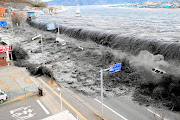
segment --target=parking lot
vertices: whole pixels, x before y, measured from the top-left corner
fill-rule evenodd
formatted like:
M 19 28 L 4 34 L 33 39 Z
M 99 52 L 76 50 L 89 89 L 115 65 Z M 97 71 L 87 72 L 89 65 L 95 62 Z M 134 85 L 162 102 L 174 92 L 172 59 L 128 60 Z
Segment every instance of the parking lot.
M 4 67 L 0 67 L 0 89 L 6 93 L 8 98 L 4 104 L 18 100 L 26 98 L 37 94 L 38 92 L 38 88 L 40 85 L 35 84 L 27 73 L 24 72 L 24 69 L 26 68 L 19 68 L 15 66 L 2 66 Z
M 0 115 L 2 120 L 26 120 L 24 119 L 33 120 L 39 120 L 58 113 L 61 112 L 60 107 L 59 109 L 60 104 L 48 91 L 44 89 L 43 87 L 41 82 L 32 76 L 30 76 L 28 72 L 25 68 L 21 68 L 14 66 L 3 66 L 5 67 L 0 67 L 0 89 L 7 94 L 7 100 L 3 102 L 5 103 L 0 104 Z M 39 87 L 43 88 L 43 94 L 45 94 L 42 96 L 38 96 L 39 90 L 38 92 L 38 87 Z
M 33 120 L 39 120 L 47 117 L 51 115 L 50 113 L 48 114 L 47 114 L 48 112 L 43 109 L 41 105 L 40 107 L 39 101 L 41 103 L 38 99 L 38 97 L 33 97 L 26 99 L 22 101 L 17 101 L 10 104 L 5 104 L 7 105 L 0 106 L 0 111 L 1 119 L 4 120 L 26 120 L 24 119 Z

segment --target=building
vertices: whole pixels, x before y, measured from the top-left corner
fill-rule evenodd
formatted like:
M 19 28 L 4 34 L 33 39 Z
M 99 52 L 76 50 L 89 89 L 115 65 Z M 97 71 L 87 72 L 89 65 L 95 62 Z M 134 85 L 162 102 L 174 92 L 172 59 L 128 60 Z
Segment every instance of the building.
M 12 59 L 12 55 L 11 46 L 2 44 L 0 42 L 0 66 L 5 66 L 9 64 L 10 63 Z
M 5 7 L 0 7 L 0 17 L 5 17 L 5 13 L 7 13 L 7 8 Z

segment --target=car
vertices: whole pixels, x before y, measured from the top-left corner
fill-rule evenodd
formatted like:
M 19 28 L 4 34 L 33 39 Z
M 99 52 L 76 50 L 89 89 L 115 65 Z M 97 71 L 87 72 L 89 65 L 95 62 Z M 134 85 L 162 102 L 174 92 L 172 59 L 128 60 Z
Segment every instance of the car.
M 165 74 L 167 73 L 163 70 L 157 68 L 153 68 L 151 69 L 153 73 L 160 74 Z
M 0 88 L 0 104 L 1 104 L 5 101 L 7 100 L 7 94 L 5 94 Z

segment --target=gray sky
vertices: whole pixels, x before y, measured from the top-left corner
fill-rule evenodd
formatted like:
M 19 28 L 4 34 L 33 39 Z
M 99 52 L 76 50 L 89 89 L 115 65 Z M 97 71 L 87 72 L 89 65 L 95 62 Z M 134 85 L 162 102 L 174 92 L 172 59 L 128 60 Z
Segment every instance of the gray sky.
M 41 0 L 44 2 L 53 1 L 51 0 Z

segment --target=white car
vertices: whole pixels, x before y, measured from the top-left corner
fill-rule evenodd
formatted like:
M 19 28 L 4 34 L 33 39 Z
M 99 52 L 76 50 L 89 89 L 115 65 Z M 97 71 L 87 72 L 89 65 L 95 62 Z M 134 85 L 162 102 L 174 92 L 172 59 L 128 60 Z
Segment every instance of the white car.
M 1 104 L 5 101 L 7 100 L 7 94 L 5 94 L 0 88 L 0 104 Z

